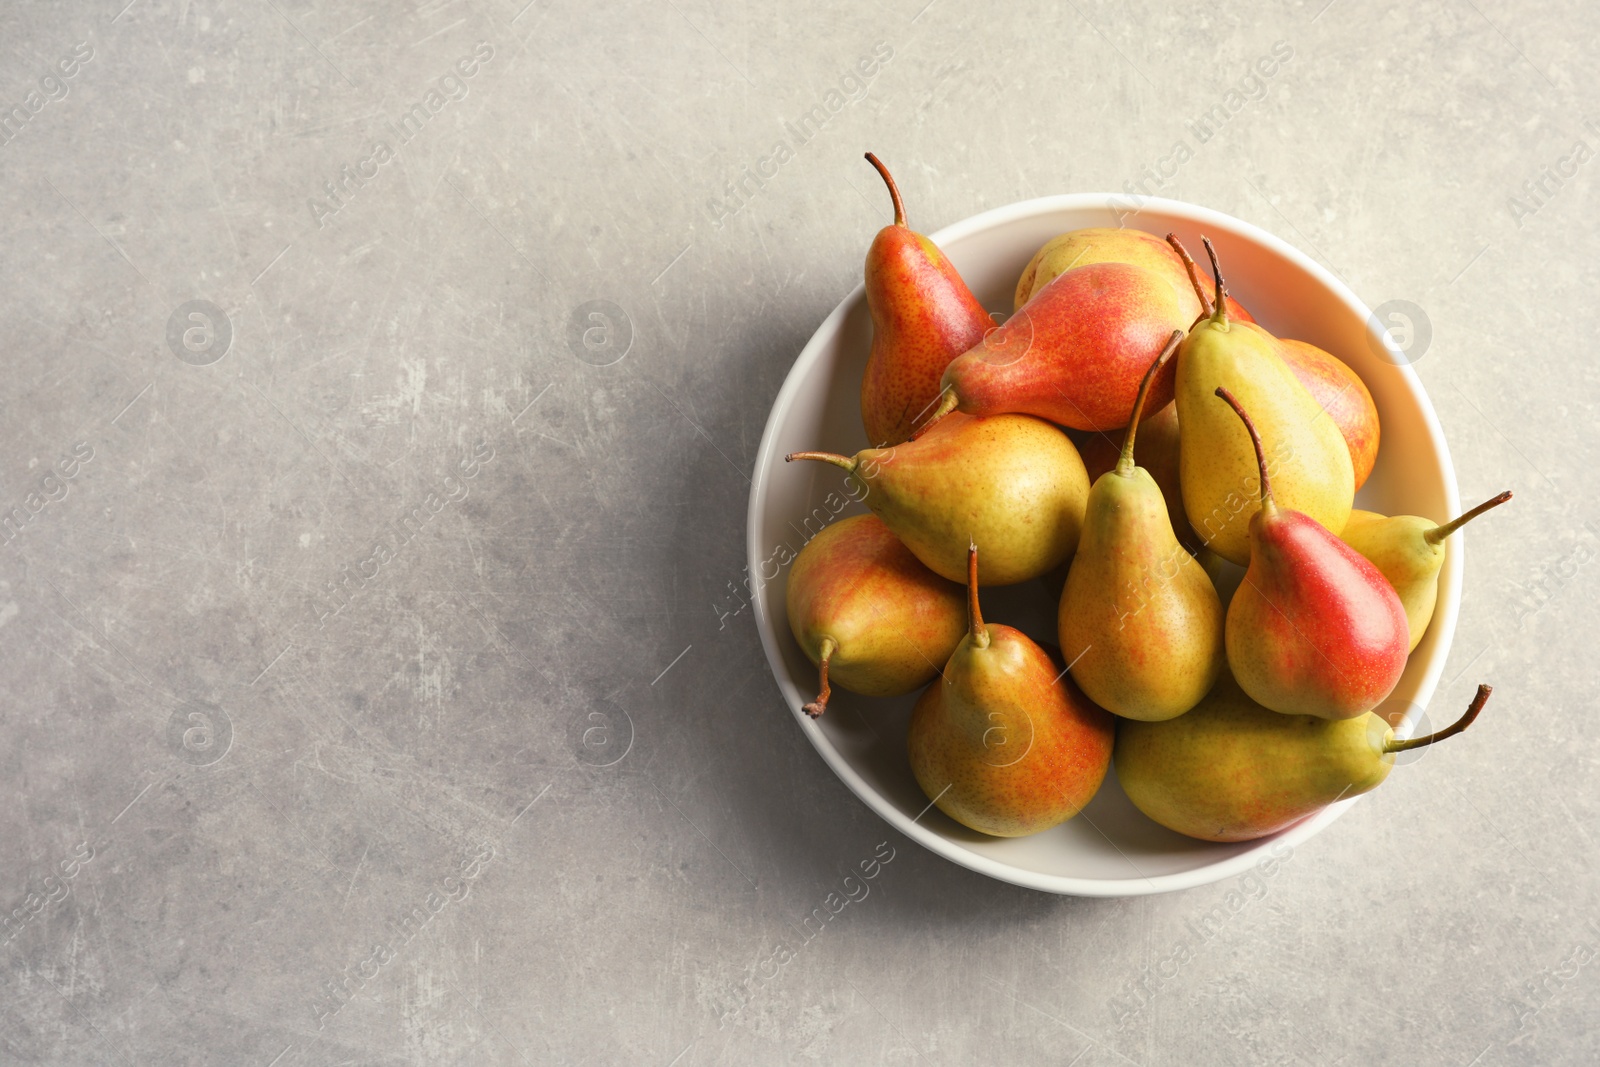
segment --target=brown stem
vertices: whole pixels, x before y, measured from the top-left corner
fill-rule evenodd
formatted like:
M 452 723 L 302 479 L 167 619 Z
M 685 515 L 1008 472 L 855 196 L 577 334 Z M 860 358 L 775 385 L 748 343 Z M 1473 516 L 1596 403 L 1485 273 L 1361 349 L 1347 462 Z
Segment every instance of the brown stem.
M 987 647 L 989 643 L 989 635 L 981 614 L 978 589 L 978 550 L 975 543 L 969 543 L 968 578 L 969 617 L 969 632 L 975 645 L 980 648 Z
M 819 665 L 820 673 L 820 692 L 815 700 L 803 706 L 803 711 L 813 719 L 819 717 L 825 710 L 831 695 L 829 680 L 829 665 L 831 656 L 838 646 L 832 638 L 824 638 L 821 647 L 821 653 Z
M 856 463 L 852 458 L 832 453 L 817 451 L 803 451 L 788 454 L 785 458 L 786 462 L 792 462 L 796 460 L 815 460 L 830 463 L 848 471 L 854 471 Z
M 1438 544 L 1466 523 L 1486 512 L 1512 499 L 1512 492 L 1507 490 L 1469 510 L 1456 518 L 1425 532 L 1424 539 L 1430 544 Z
M 917 440 L 943 418 L 957 408 L 959 404 L 959 399 L 953 388 L 946 388 L 940 395 L 937 406 L 928 417 L 913 433 L 909 440 Z
M 1492 691 L 1489 685 L 1480 684 L 1472 701 L 1464 715 L 1455 723 L 1444 729 L 1420 738 L 1416 738 L 1400 741 L 1391 739 L 1383 745 L 1383 753 L 1392 753 L 1424 747 L 1446 739 L 1462 732 L 1474 721 L 1486 703 Z
M 1242 421 L 1250 436 L 1258 462 L 1261 490 L 1261 498 L 1264 506 L 1271 498 L 1268 471 L 1262 441 L 1251 419 L 1231 392 L 1224 387 L 1220 386 L 1215 389 L 1215 395 L 1221 398 L 1230 405 Z
M 1192 286 L 1202 307 L 1203 316 L 1208 317 L 1213 313 L 1212 302 L 1201 281 L 1196 263 L 1186 248 L 1174 233 L 1167 233 L 1166 239 L 1183 263 Z
M 1176 351 L 1183 338 L 1182 330 L 1174 330 L 1160 354 L 1147 370 L 1142 380 L 1133 406 L 1122 449 L 1117 465 L 1117 470 L 1124 474 L 1130 473 L 1135 465 L 1133 456 L 1135 436 L 1148 393 L 1155 377 Z
M 1215 306 L 1212 317 L 1219 325 L 1226 326 L 1229 322 L 1226 307 L 1226 298 L 1227 290 L 1214 247 L 1208 237 L 1203 236 L 1202 240 L 1210 260 L 1215 280 Z
M 892 199 L 894 212 L 894 224 L 903 227 L 907 225 L 901 196 L 896 184 L 885 165 L 872 152 L 867 152 L 864 157 L 880 174 L 887 186 Z

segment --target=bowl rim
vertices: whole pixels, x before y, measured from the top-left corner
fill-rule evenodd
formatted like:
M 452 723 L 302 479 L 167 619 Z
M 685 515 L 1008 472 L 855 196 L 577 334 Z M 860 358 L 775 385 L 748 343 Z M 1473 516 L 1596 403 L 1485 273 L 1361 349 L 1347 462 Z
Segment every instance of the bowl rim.
M 1031 871 L 981 855 L 907 815 L 868 782 L 829 741 L 819 725 L 801 710 L 806 699 L 782 672 L 781 636 L 770 623 L 765 581 L 752 584 L 755 619 L 770 670 L 803 732 L 831 769 L 857 797 L 895 829 L 932 852 L 969 869 L 1004 882 L 1061 895 L 1113 898 L 1169 892 L 1210 884 L 1244 872 L 1264 861 L 1266 852 L 1283 844 L 1292 848 L 1310 839 L 1345 813 L 1361 796 L 1337 802 L 1317 813 L 1230 856 L 1185 871 L 1120 879 L 1091 879 Z M 1385 350 L 1417 407 L 1444 474 L 1447 513 L 1460 513 L 1459 489 L 1448 445 L 1430 400 L 1414 370 L 1380 328 L 1370 308 L 1336 275 L 1288 242 L 1251 223 L 1210 208 L 1166 198 L 1107 193 L 1073 193 L 1033 198 L 987 210 L 945 226 L 927 237 L 940 247 L 1008 223 L 1068 211 L 1110 211 L 1125 223 L 1149 209 L 1172 215 L 1202 227 L 1209 226 L 1262 246 L 1304 270 L 1367 324 L 1368 339 Z M 779 429 L 813 368 L 847 316 L 864 296 L 864 285 L 858 283 L 818 326 L 790 368 L 770 410 L 756 456 L 746 520 L 747 566 L 757 575 L 762 560 L 759 531 Z M 1437 631 L 1433 654 L 1424 665 L 1415 703 L 1425 708 L 1436 691 L 1457 626 L 1464 570 L 1464 539 L 1458 534 L 1452 545 L 1453 562 L 1440 577 L 1442 610 L 1429 625 Z

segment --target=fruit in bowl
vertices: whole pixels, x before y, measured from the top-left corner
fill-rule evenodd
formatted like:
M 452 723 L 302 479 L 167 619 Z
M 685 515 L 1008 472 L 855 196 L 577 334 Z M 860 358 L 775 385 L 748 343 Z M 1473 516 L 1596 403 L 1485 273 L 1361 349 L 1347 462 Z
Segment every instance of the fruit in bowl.
M 788 621 L 795 638 L 819 669 L 819 695 L 803 709 L 814 718 L 825 712 L 834 682 L 855 693 L 873 696 L 894 696 L 918 690 L 938 672 L 937 664 L 949 656 L 965 631 L 964 602 L 959 588 L 926 569 L 882 521 L 868 514 L 845 517 L 825 528 L 803 548 L 790 568 L 787 586 Z
M 1073 817 L 1089 802 L 1103 781 L 1111 756 L 1114 731 L 1113 717 L 1086 698 L 1043 648 L 1012 626 L 985 624 L 980 608 L 978 547 L 969 545 L 969 631 L 956 648 L 937 681 L 922 693 L 912 714 L 907 739 L 909 762 L 922 790 L 947 816 L 972 829 L 1000 837 L 1015 837 L 1046 830 Z
M 1337 739 L 1376 720 L 1373 695 L 1389 687 L 1385 706 L 1426 706 L 1438 682 L 1461 598 L 1461 534 L 1440 519 L 1460 512 L 1447 450 L 1422 387 L 1351 292 L 1307 257 L 1255 227 L 1202 208 L 1152 199 L 1124 220 L 1110 195 L 1051 197 L 989 212 L 925 238 L 984 307 L 1002 310 L 1021 296 L 1023 310 L 963 353 L 945 343 L 939 392 L 907 441 L 872 455 L 861 433 L 866 365 L 916 352 L 924 383 L 934 345 L 874 342 L 885 293 L 857 290 L 833 312 L 801 354 L 773 407 L 758 458 L 750 509 L 749 550 L 758 628 L 778 682 L 807 736 L 842 780 L 891 824 L 941 855 L 995 877 L 1053 892 L 1125 896 L 1197 885 L 1246 870 L 1271 843 L 1299 844 L 1344 811 L 1414 724 L 1399 719 L 1366 745 L 1367 763 L 1299 759 L 1303 789 L 1284 814 L 1219 838 L 1170 813 L 1186 794 L 1219 792 L 1183 768 L 1203 759 L 1121 760 L 1125 737 L 1157 736 L 1165 750 L 1190 751 L 1220 707 L 1321 724 Z M 986 630 L 1012 629 L 1048 660 L 1050 645 L 1062 644 L 1059 686 L 1015 684 L 977 690 L 973 632 L 921 695 L 879 698 L 836 691 L 827 716 L 804 715 L 818 681 L 813 659 L 789 631 L 781 565 L 817 533 L 818 502 L 847 490 L 933 572 L 953 582 L 970 542 L 976 542 Z M 1218 655 L 1216 611 L 1184 614 L 1171 603 L 1232 605 L 1250 553 L 1250 526 L 1260 507 L 1263 466 L 1281 517 L 1297 510 L 1322 549 L 1295 567 L 1297 604 L 1340 621 L 1349 648 L 1375 602 L 1403 670 L 1368 685 L 1335 685 L 1339 718 L 1307 717 L 1295 702 L 1270 710 L 1235 692 L 1239 666 L 1282 680 L 1293 699 L 1327 697 L 1328 677 L 1297 670 L 1306 653 L 1262 621 L 1273 604 L 1258 594 L 1254 625 Z M 1064 692 L 1117 724 L 1112 767 L 1085 806 L 1075 793 L 1091 775 L 1065 775 L 1024 811 L 954 805 L 922 734 L 940 736 L 944 752 L 981 753 L 985 731 L 1005 718 L 1007 737 L 1028 721 L 1059 722 Z M 1142 720 L 1137 699 L 1116 707 L 1119 691 L 1141 694 L 1180 651 L 1201 666 L 1198 679 Z M 1084 234 L 1121 223 L 1144 235 L 1122 242 L 1155 262 L 1061 262 L 1060 249 L 1118 243 Z M 1227 278 L 1204 278 L 1182 249 L 1210 237 Z M 1109 487 L 1138 486 L 1130 497 L 1097 503 L 1083 458 Z M 1217 388 L 1222 385 L 1256 421 L 1265 446 L 1259 459 L 1247 428 Z M 969 429 L 1011 419 L 1049 429 L 1012 437 Z M 1266 782 L 1269 748 L 1234 745 L 1230 759 L 1253 761 Z M 894 463 L 922 471 L 913 489 L 879 480 Z M 1125 450 L 1123 443 L 1148 431 L 1152 446 Z M 1176 331 L 1177 354 L 1151 370 Z M 1368 581 L 1366 597 L 1351 593 L 1349 573 Z M 1149 803 L 1149 782 L 1177 801 Z M 1352 779 L 1348 790 L 1322 788 L 1340 773 Z M 1158 248 L 1167 234 L 1181 274 Z M 1094 745 L 1083 740 L 1081 766 L 1093 766 Z M 1242 808 L 1255 803 L 1241 785 L 1232 798 Z M 1085 413 L 1067 417 L 1050 393 Z M 795 452 L 828 462 L 782 463 Z M 1040 488 L 1006 496 L 1021 478 Z M 1327 600 L 1323 578 L 1348 595 Z M 984 574 L 990 540 L 996 565 Z M 1146 407 L 1133 414 L 1142 382 Z
M 1182 335 L 1177 331 L 1148 371 L 1129 417 L 1124 443 L 1115 467 L 1100 476 L 1091 490 L 1080 547 L 1071 564 L 1058 607 L 1058 633 L 1075 680 L 1092 699 L 1123 718 L 1160 721 L 1184 714 L 1210 691 L 1224 666 L 1223 608 L 1211 578 L 1179 543 L 1166 499 L 1154 478 L 1134 461 L 1139 419 L 1151 382 L 1175 351 Z

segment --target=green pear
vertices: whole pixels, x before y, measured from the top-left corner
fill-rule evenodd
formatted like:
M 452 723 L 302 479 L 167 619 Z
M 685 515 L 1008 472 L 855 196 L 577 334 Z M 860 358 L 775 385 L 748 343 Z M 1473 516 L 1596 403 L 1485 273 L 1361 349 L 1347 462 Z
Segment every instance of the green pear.
M 1261 327 L 1229 317 L 1225 285 L 1210 240 L 1205 241 L 1217 280 L 1214 312 L 1193 326 L 1178 354 L 1175 392 L 1180 426 L 1180 477 L 1185 510 L 1198 539 L 1233 563 L 1245 565 L 1250 557 L 1249 522 L 1261 506 L 1255 492 L 1259 468 L 1249 435 L 1228 405 L 1214 394 L 1219 386 L 1227 388 L 1252 415 L 1263 437 L 1275 442 L 1269 459 L 1278 505 L 1306 515 L 1336 534 L 1342 530 L 1353 505 L 1354 475 L 1350 451 L 1338 426 L 1330 419 L 1280 356 L 1280 342 Z
M 1505 491 L 1443 525 L 1417 516 L 1386 516 L 1358 509 L 1352 511 L 1340 538 L 1377 568 L 1398 594 L 1405 612 L 1409 631 L 1408 654 L 1419 644 L 1433 616 L 1437 598 L 1437 579 L 1446 554 L 1446 539 L 1467 522 L 1511 499 L 1513 493 Z
M 787 614 L 792 633 L 820 673 L 819 695 L 802 709 L 813 718 L 823 714 L 830 697 L 830 681 L 861 695 L 893 696 L 911 692 L 935 677 L 967 629 L 963 588 L 932 573 L 917 560 L 875 515 L 857 515 L 839 519 L 812 538 L 794 559 L 786 585 Z
M 1223 609 L 1210 577 L 1177 541 L 1163 494 L 1154 477 L 1134 461 L 1135 436 L 1151 381 L 1177 348 L 1183 333 L 1175 332 L 1168 346 L 1150 367 L 1137 395 L 1116 467 L 1097 478 L 1089 494 L 1079 547 L 1072 560 L 1059 608 L 1059 640 L 1074 679 L 1091 700 L 1117 715 L 1140 720 L 1167 720 L 1188 711 L 1211 689 L 1224 665 Z
M 947 815 L 971 829 L 994 836 L 1015 837 L 1046 830 L 1075 816 L 1094 796 L 1109 766 L 1114 734 L 1114 718 L 1088 700 L 1043 649 L 1013 627 L 985 624 L 978 604 L 978 549 L 971 545 L 968 556 L 969 631 L 958 644 L 940 676 L 919 698 L 912 713 L 907 739 L 909 763 L 924 794 Z
M 1448 728 L 1418 739 L 1397 740 L 1388 724 L 1373 712 L 1342 720 L 1277 713 L 1253 702 L 1226 673 L 1210 694 L 1186 714 L 1167 722 L 1149 723 L 1125 720 L 1119 723 L 1114 762 L 1121 786 L 1136 807 L 1157 823 L 1185 835 L 1207 841 L 1234 842 L 1259 838 L 1283 829 L 1337 801 L 1373 790 L 1387 778 L 1396 752 L 1434 744 L 1464 730 L 1478 716 L 1492 689 L 1482 684 L 1463 718 Z
M 958 583 L 965 578 L 968 544 L 974 540 L 986 545 L 980 578 L 983 585 L 1008 585 L 1044 575 L 1065 561 L 1077 547 L 1089 488 L 1086 470 L 1074 445 L 1060 429 L 1039 418 L 1022 415 L 975 417 L 952 412 L 932 423 L 911 440 L 889 448 L 866 449 L 852 457 L 823 452 L 796 452 L 785 458 L 824 461 L 847 470 L 851 494 L 879 516 L 929 569 Z

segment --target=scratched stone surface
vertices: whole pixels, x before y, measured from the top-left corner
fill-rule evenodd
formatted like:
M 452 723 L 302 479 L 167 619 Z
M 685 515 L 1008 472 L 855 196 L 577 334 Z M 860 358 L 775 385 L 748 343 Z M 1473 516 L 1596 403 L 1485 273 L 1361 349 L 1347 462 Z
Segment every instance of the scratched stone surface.
M 0 8 L 0 344 L 0 1064 L 1080 1064 L 1580 1064 L 1600 1060 L 1600 746 L 1593 727 L 1600 541 L 1595 355 L 1600 128 L 1594 6 L 1305 0 L 1234 10 L 1198 3 L 814 4 L 543 0 L 100 0 Z M 1412 355 L 1441 415 L 1467 500 L 1514 487 L 1517 502 L 1474 531 L 1462 624 L 1438 700 L 1461 706 L 1479 680 L 1498 687 L 1475 741 L 1437 749 L 1267 875 L 1150 899 L 1066 900 L 987 880 L 899 838 L 846 790 L 797 731 L 737 601 L 751 464 L 771 401 L 806 337 L 850 288 L 887 205 L 860 152 L 890 159 L 923 231 L 1023 198 L 1072 190 L 1156 193 L 1215 207 L 1273 231 L 1340 273 L 1363 299 L 1428 324 Z M 798 923 L 866 862 L 870 889 L 808 941 Z

